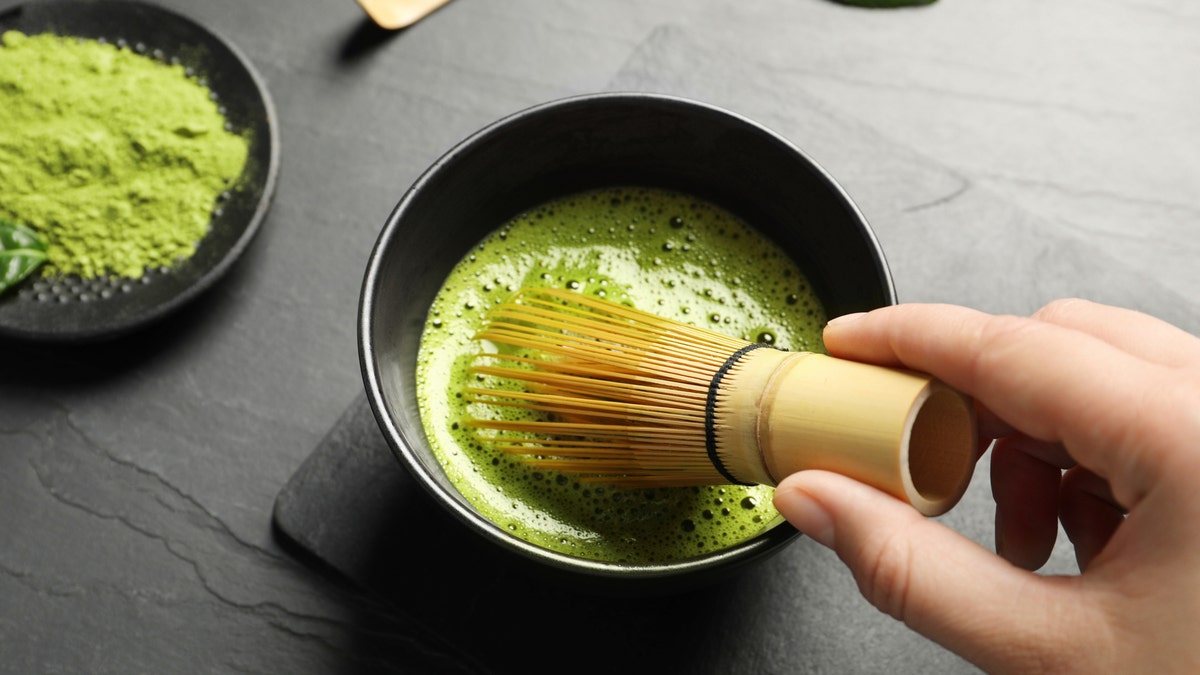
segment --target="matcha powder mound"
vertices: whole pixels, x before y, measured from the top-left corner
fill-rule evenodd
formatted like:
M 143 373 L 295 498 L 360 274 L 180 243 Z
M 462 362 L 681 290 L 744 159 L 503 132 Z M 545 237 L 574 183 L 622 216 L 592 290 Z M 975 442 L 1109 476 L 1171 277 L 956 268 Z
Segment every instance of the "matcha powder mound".
M 142 277 L 147 268 L 167 267 L 191 256 L 208 229 L 219 196 L 239 177 L 247 159 L 248 142 L 225 129 L 226 120 L 206 87 L 189 77 L 182 66 L 164 63 L 109 44 L 47 34 L 30 36 L 12 30 L 0 36 L 0 218 L 22 223 L 38 231 L 48 242 L 46 275 Z

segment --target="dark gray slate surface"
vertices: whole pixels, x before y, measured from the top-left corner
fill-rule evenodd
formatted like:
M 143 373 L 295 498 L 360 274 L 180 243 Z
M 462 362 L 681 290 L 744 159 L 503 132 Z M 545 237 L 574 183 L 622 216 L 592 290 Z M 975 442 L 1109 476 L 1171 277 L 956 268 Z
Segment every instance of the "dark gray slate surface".
M 447 147 L 498 116 L 559 96 L 608 89 L 653 89 L 705 99 L 753 117 L 803 146 L 840 180 L 874 225 L 891 264 L 902 300 L 958 302 L 993 311 L 1024 313 L 1059 295 L 1080 295 L 1142 309 L 1200 333 L 1198 257 L 1200 98 L 1200 8 L 1174 0 L 1016 0 L 988 3 L 945 0 L 918 10 L 873 13 L 819 0 L 610 0 L 456 0 L 412 29 L 386 37 L 366 28 L 353 1 L 161 0 L 233 40 L 261 70 L 275 99 L 284 146 L 277 197 L 260 235 L 228 277 L 180 315 L 119 343 L 69 350 L 5 342 L 0 347 L 0 668 L 9 672 L 496 672 L 527 654 L 529 670 L 541 670 L 537 625 L 494 662 L 495 636 L 463 621 L 484 611 L 464 600 L 479 577 L 463 574 L 443 605 L 430 585 L 409 606 L 336 580 L 278 543 L 270 519 L 276 498 L 361 392 L 355 340 L 355 310 L 363 266 L 383 219 L 412 180 Z M 870 608 L 832 555 L 802 538 L 787 550 L 715 594 L 708 606 L 651 607 L 652 617 L 690 610 L 697 640 L 684 655 L 699 672 L 970 672 L 969 666 Z M 987 469 L 983 466 L 963 503 L 944 522 L 987 547 L 992 543 Z M 636 672 L 660 632 L 648 627 L 614 644 L 578 636 L 582 647 L 629 657 L 621 668 Z M 1060 546 L 1046 571 L 1072 573 L 1071 555 Z
M 360 395 L 279 494 L 274 519 L 284 541 L 301 558 L 415 618 L 436 638 L 431 649 L 451 641 L 466 668 L 482 663 L 499 672 L 536 672 L 557 667 L 576 672 L 614 672 L 632 665 L 652 672 L 720 672 L 755 673 L 788 668 L 770 655 L 796 638 L 791 625 L 763 625 L 758 618 L 762 607 L 789 593 L 790 579 L 772 564 L 757 566 L 736 577 L 700 588 L 634 599 L 595 589 L 579 588 L 519 566 L 490 544 L 478 540 L 424 495 L 422 488 L 401 468 L 379 432 L 365 397 Z M 533 639 L 539 644 L 532 648 L 514 648 Z

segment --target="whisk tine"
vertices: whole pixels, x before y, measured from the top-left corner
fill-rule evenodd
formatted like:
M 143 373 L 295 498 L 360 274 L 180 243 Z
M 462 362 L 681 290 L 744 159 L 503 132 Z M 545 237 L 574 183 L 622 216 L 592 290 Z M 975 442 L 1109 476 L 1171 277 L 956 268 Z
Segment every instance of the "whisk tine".
M 513 305 L 506 307 L 502 304 L 490 314 L 491 322 L 475 337 L 488 340 L 495 336 L 506 339 L 523 339 L 536 340 L 550 338 L 555 348 L 564 351 L 574 348 L 589 348 L 606 347 L 615 353 L 628 354 L 641 359 L 651 355 L 671 361 L 682 361 L 681 354 L 686 353 L 690 358 L 706 357 L 723 359 L 722 350 L 675 335 L 632 329 L 626 324 L 556 322 L 528 311 L 526 305 Z
M 663 405 L 641 404 L 594 399 L 590 400 L 556 394 L 523 393 L 518 400 L 509 400 L 510 391 L 467 387 L 464 391 L 468 401 L 500 406 L 595 419 L 601 418 L 643 422 L 653 422 L 665 425 L 696 422 L 697 418 L 703 424 L 703 412 L 685 407 L 672 407 Z
M 694 432 L 688 429 L 594 423 L 555 422 L 545 421 L 469 420 L 467 426 L 503 431 L 503 430 L 550 434 L 561 436 L 575 436 L 594 439 L 614 438 L 630 442 L 662 440 L 686 440 L 695 438 Z
M 492 311 L 492 316 L 527 320 L 535 316 L 553 326 L 587 328 L 583 333 L 594 335 L 600 330 L 607 334 L 631 337 L 649 337 L 652 341 L 646 346 L 663 345 L 662 339 L 668 338 L 680 345 L 685 344 L 715 353 L 713 345 L 740 345 L 743 341 L 706 329 L 670 321 L 649 313 L 576 293 L 554 289 L 538 289 L 538 294 L 555 298 L 560 302 L 549 302 L 524 291 L 512 302 L 502 304 Z M 670 357 L 679 354 L 664 346 L 659 352 Z
M 623 347 L 606 345 L 593 338 L 589 339 L 543 331 L 486 329 L 475 337 L 510 346 L 537 350 L 545 355 L 573 359 L 584 359 L 597 364 L 605 364 L 614 372 L 628 372 L 645 373 L 667 378 L 689 380 L 687 372 L 697 370 L 696 361 L 679 358 L 676 354 L 668 358 L 652 359 L 653 352 L 637 351 L 638 344 Z
M 693 400 L 704 400 L 707 390 L 696 385 L 684 382 L 670 387 L 657 387 L 653 378 L 645 376 L 609 377 L 610 373 L 592 367 L 576 366 L 574 374 L 556 370 L 538 370 L 479 365 L 471 368 L 474 373 L 494 376 L 517 382 L 523 382 L 541 388 L 569 393 L 637 402 L 659 402 L 669 406 L 672 401 L 677 408 L 691 405 Z M 507 392 L 509 396 L 515 395 L 512 390 L 495 390 Z

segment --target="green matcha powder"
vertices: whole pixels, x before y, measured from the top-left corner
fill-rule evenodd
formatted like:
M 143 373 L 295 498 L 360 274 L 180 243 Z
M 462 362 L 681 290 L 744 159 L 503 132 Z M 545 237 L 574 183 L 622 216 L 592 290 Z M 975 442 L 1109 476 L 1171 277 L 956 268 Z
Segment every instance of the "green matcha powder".
M 49 245 L 43 275 L 109 276 L 139 278 L 149 269 L 168 267 L 191 256 L 208 229 L 217 200 L 241 174 L 249 152 L 247 140 L 227 130 L 225 117 L 207 88 L 189 76 L 182 65 L 165 63 L 107 43 L 45 34 L 31 37 L 11 30 L 0 36 L 0 217 L 27 225 L 43 236 Z

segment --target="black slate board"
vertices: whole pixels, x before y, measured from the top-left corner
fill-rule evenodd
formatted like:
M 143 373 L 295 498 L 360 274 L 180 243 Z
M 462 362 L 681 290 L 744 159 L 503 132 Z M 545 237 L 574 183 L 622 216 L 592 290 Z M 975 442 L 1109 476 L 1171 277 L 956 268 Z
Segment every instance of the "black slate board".
M 749 653 L 743 666 L 730 671 L 728 656 L 713 658 L 728 632 L 722 626 L 756 605 L 752 602 L 736 603 L 740 585 L 764 572 L 757 567 L 721 584 L 686 592 L 634 600 L 570 588 L 559 581 L 542 578 L 514 565 L 505 553 L 476 538 L 429 499 L 395 459 L 378 429 L 364 395 L 358 396 L 277 497 L 274 515 L 276 531 L 287 547 L 309 563 L 383 600 L 461 651 L 463 672 L 478 670 L 477 663 L 497 672 L 539 672 L 561 668 L 574 672 L 607 672 L 634 667 L 639 671 L 704 672 L 710 665 L 724 660 L 723 672 L 762 672 L 761 655 Z

